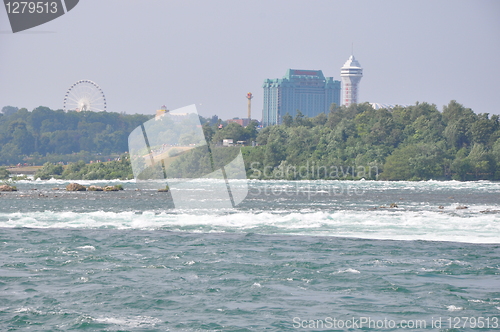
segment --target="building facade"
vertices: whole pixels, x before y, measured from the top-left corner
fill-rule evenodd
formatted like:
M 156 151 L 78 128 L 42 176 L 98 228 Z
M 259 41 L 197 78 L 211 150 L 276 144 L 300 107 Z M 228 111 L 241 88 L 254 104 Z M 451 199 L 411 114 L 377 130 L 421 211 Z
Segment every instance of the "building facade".
M 357 61 L 352 54 L 341 69 L 342 88 L 343 92 L 342 101 L 342 105 L 348 106 L 351 104 L 358 102 L 358 86 L 361 79 L 363 75 L 363 70 L 358 61 Z
M 225 121 L 229 124 L 230 123 L 236 123 L 242 126 L 242 127 L 246 127 L 252 121 L 254 120 L 247 118 L 239 119 L 241 118 L 234 118 L 232 119 L 228 119 Z
M 335 80 L 331 77 L 324 77 L 322 70 L 305 70 L 289 69 L 286 74 L 282 79 L 265 79 L 263 86 L 264 92 L 263 123 L 263 127 L 280 124 L 283 116 L 288 113 L 294 118 L 298 110 L 306 116 L 313 117 L 321 113 L 328 113 L 331 104 L 335 103 L 340 106 L 340 98 L 341 86 L 340 81 Z

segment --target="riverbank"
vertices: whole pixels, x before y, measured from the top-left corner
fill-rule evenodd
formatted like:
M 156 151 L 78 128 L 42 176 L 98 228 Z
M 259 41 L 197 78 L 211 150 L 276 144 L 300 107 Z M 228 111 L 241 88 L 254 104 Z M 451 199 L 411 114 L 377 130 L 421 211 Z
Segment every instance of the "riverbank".
M 34 175 L 37 171 L 43 167 L 44 166 L 18 166 L 16 167 L 6 167 L 6 168 L 11 174 L 16 175 Z

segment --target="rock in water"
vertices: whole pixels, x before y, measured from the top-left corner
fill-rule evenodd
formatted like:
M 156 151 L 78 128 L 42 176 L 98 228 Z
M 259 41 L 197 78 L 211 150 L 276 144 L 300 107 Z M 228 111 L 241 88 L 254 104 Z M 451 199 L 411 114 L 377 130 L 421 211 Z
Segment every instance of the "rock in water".
M 71 183 L 67 185 L 66 188 L 67 191 L 85 191 L 87 190 L 86 187 L 77 183 Z
M 103 188 L 99 186 L 92 185 L 86 190 L 91 191 L 103 191 Z
M 105 191 L 118 191 L 119 189 L 115 186 L 107 186 L 102 189 Z
M 0 191 L 17 191 L 17 188 L 13 187 L 14 186 L 4 185 L 0 185 Z

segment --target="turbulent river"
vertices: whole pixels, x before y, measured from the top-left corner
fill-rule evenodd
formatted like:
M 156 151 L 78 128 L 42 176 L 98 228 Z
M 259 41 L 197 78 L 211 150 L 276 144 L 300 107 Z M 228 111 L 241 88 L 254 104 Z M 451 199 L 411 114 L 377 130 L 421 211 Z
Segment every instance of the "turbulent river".
M 0 193 L 0 330 L 66 331 L 70 330 L 109 331 L 193 331 L 388 330 L 398 330 L 405 327 L 423 330 L 450 331 L 500 329 L 500 183 L 481 181 L 477 182 L 287 181 L 250 181 L 247 198 L 234 209 L 176 209 L 169 193 L 136 189 L 135 181 L 77 181 L 85 185 L 122 184 L 125 190 L 117 192 L 65 192 L 66 180 L 19 181 L 18 191 Z M 192 190 L 207 192 L 212 183 L 201 180 Z

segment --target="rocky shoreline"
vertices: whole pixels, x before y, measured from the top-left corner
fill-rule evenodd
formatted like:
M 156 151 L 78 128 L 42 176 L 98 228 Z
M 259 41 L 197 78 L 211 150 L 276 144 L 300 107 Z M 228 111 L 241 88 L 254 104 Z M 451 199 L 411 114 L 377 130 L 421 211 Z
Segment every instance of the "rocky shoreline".
M 80 184 L 76 183 L 71 183 L 66 186 L 66 191 L 119 191 L 124 190 L 122 185 L 106 186 L 103 187 L 99 186 L 92 185 L 88 187 L 86 187 Z

